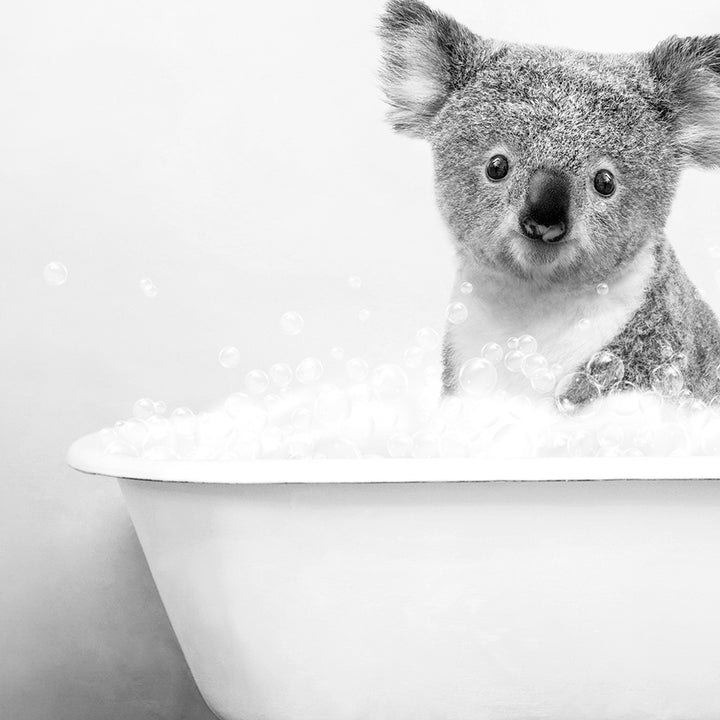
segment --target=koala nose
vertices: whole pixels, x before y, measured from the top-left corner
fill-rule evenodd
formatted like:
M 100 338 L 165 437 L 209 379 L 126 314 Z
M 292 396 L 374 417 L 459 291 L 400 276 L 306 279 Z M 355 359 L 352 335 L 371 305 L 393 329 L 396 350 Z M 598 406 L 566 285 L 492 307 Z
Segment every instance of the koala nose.
M 570 199 L 569 184 L 567 178 L 559 172 L 542 169 L 536 171 L 530 179 L 526 199 L 526 205 L 520 224 L 523 233 L 532 240 L 540 240 L 546 243 L 557 243 L 563 240 L 567 231 L 569 203 Z

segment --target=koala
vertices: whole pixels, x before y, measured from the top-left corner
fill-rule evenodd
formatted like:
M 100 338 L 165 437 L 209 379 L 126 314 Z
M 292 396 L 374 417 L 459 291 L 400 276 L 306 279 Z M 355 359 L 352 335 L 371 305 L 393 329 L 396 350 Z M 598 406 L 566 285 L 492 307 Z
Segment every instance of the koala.
M 388 118 L 398 132 L 427 140 L 432 148 L 437 204 L 454 240 L 458 265 L 453 295 L 468 305 L 467 321 L 446 327 L 443 354 L 443 384 L 446 394 L 458 390 L 458 371 L 467 359 L 479 356 L 485 343 L 527 333 L 537 339 L 540 350 L 557 374 L 583 371 L 592 355 L 605 349 L 622 359 L 624 383 L 600 389 L 658 389 L 670 396 L 688 392 L 706 402 L 719 393 L 720 331 L 717 320 L 679 263 L 664 231 L 681 169 L 690 165 L 711 168 L 720 166 L 720 35 L 665 39 L 650 52 L 603 54 L 497 41 L 476 35 L 457 21 L 415 0 L 390 0 L 381 19 L 382 85 L 389 107 Z M 664 369 L 672 368 L 670 388 L 663 388 Z M 458 294 L 461 283 L 473 283 L 471 295 Z

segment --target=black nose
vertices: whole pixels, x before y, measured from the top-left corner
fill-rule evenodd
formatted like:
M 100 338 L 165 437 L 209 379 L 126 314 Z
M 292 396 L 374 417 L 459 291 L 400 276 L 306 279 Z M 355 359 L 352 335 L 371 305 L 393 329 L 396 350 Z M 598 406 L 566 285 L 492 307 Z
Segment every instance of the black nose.
M 526 236 L 534 240 L 540 240 L 547 243 L 556 243 L 562 241 L 567 232 L 570 195 L 569 181 L 562 173 L 543 169 L 535 172 L 530 180 L 527 193 L 525 210 L 520 221 L 521 229 Z

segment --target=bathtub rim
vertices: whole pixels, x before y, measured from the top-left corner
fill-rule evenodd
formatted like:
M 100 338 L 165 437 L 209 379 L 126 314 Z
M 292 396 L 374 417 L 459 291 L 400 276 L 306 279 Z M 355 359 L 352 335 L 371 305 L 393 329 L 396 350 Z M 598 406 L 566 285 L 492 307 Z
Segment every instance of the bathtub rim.
M 99 432 L 80 437 L 69 448 L 66 460 L 71 467 L 84 473 L 119 478 L 160 482 L 214 484 L 311 484 L 348 483 L 377 484 L 419 482 L 570 482 L 626 480 L 720 480 L 720 458 L 711 456 L 631 457 L 556 457 L 501 459 L 455 458 L 404 458 L 291 460 L 287 459 L 233 460 L 153 460 L 136 457 L 105 454 Z

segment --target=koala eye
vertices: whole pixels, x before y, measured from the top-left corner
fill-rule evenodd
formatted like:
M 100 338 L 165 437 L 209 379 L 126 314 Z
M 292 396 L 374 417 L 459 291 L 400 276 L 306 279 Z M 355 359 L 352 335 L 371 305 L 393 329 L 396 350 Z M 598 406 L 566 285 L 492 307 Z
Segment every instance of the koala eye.
M 594 188 L 600 195 L 609 196 L 614 193 L 616 185 L 614 175 L 608 170 L 603 169 L 597 172 L 594 178 Z
M 508 174 L 509 168 L 509 163 L 507 158 L 503 155 L 498 154 L 492 157 L 489 161 L 486 168 L 486 173 L 489 179 L 495 181 L 501 180 Z

